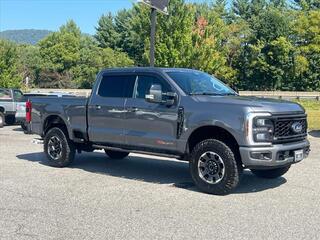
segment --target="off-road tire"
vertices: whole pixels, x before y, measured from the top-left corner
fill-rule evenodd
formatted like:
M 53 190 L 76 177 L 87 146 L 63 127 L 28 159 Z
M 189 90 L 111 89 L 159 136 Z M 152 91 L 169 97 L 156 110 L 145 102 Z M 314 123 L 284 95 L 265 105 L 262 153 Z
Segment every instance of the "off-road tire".
M 262 178 L 271 179 L 277 178 L 283 175 L 290 169 L 291 165 L 290 165 L 288 166 L 287 166 L 279 168 L 264 170 L 251 169 L 251 172 L 258 177 Z
M 68 136 L 65 129 L 64 128 L 54 127 L 47 132 L 44 139 L 44 151 L 47 157 L 49 164 L 50 165 L 54 167 L 65 167 L 69 165 L 73 162 L 75 155 L 75 149 L 74 145 Z M 54 137 L 58 138 L 61 142 L 62 147 L 61 150 L 61 155 L 62 156 L 57 159 L 55 159 L 51 156 L 50 155 L 48 151 L 49 147 L 48 145 L 50 140 L 53 136 Z
M 193 180 L 197 187 L 202 191 L 211 194 L 220 195 L 224 195 L 228 194 L 234 190 L 237 186 L 240 180 L 240 177 L 242 170 L 240 166 L 237 162 L 234 154 L 230 147 L 221 141 L 214 139 L 207 139 L 197 144 L 192 151 L 190 160 L 189 165 L 190 172 Z M 224 166 L 224 175 L 220 181 L 214 184 L 209 183 L 203 180 L 200 176 L 198 165 L 201 155 L 207 152 L 214 152 L 218 154 L 221 158 L 223 162 Z
M 114 159 L 122 159 L 128 156 L 129 154 L 129 152 L 116 151 L 112 150 L 106 150 L 105 148 L 105 152 L 109 158 Z

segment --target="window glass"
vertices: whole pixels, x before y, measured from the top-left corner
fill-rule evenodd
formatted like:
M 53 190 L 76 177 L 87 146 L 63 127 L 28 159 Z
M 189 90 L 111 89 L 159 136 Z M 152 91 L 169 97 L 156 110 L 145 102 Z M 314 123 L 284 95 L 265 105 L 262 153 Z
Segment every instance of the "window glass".
M 152 76 L 138 76 L 138 80 L 135 94 L 136 98 L 145 98 L 145 95 L 150 93 L 149 92 L 150 88 L 152 84 L 158 84 L 162 86 L 162 91 L 164 92 L 168 92 L 170 91 L 170 87 L 168 83 L 163 80 L 157 78 Z
M 136 76 L 132 75 L 125 75 L 121 76 L 103 76 L 103 79 L 102 79 L 99 87 L 98 94 L 103 97 L 124 98 L 128 98 L 132 97 Z
M 9 90 L 1 89 L 0 90 L 0 99 L 11 99 L 11 94 Z
M 21 99 L 23 95 L 21 91 L 17 90 L 14 90 L 14 97 L 16 100 L 20 100 Z
M 182 89 L 186 93 L 192 95 L 202 95 L 200 94 L 207 95 L 235 95 L 236 93 L 230 88 L 214 77 L 206 73 L 198 71 L 185 71 L 168 71 L 167 73 Z

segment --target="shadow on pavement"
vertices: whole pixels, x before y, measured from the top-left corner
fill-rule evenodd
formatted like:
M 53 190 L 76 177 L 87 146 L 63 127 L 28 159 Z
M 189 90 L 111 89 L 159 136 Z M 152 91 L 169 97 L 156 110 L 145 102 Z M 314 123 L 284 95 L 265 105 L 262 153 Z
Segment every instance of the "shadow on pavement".
M 140 181 L 162 184 L 172 184 L 173 187 L 181 188 L 199 192 L 193 182 L 189 173 L 189 167 L 187 162 L 183 162 L 157 159 L 150 159 L 149 157 L 131 156 L 121 160 L 109 159 L 102 153 L 85 153 L 76 155 L 76 158 L 73 164 L 69 168 L 81 169 L 89 172 L 108 175 L 118 177 Z M 278 187 L 286 182 L 286 179 L 282 177 L 281 178 L 268 180 L 255 177 L 250 171 L 245 171 L 240 184 L 234 193 L 236 194 L 258 192 Z M 48 166 L 44 153 L 33 153 L 17 155 L 17 158 L 20 159 L 35 162 Z
M 308 133 L 308 134 L 312 136 L 312 137 L 316 137 L 320 138 L 320 130 L 313 130 Z
M 18 132 L 22 131 L 23 133 L 23 129 L 20 127 L 16 127 L 18 128 L 13 128 L 12 131 L 20 131 Z

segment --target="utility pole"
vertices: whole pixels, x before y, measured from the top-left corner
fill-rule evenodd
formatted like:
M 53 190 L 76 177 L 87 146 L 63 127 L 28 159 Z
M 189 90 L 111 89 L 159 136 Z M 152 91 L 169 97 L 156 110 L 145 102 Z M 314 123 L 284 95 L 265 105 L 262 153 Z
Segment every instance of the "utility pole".
M 163 14 L 168 15 L 168 9 L 167 9 L 169 2 L 169 0 L 138 0 L 139 3 L 142 3 L 148 5 L 151 9 L 150 19 L 151 21 L 150 43 L 150 67 L 154 67 L 155 63 L 155 39 L 156 27 L 156 23 L 157 11 Z
M 155 8 L 151 8 L 151 28 L 150 45 L 150 67 L 154 67 L 155 59 L 155 38 L 156 26 L 156 22 L 157 12 Z

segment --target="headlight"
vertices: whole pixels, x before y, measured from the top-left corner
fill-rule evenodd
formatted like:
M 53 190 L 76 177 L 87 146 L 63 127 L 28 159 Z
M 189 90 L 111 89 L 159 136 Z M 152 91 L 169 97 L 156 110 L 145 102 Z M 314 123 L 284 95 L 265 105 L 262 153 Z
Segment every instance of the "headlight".
M 268 118 L 262 117 L 255 117 L 253 121 L 252 130 L 254 142 L 271 142 L 273 139 L 274 126 L 272 120 Z
M 274 127 L 271 114 L 267 112 L 250 112 L 246 115 L 246 119 L 245 123 L 244 128 L 245 131 L 247 144 L 251 145 L 260 146 L 271 145 L 272 143 L 273 137 Z

